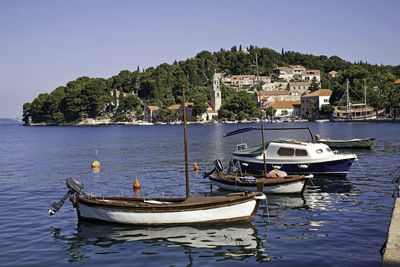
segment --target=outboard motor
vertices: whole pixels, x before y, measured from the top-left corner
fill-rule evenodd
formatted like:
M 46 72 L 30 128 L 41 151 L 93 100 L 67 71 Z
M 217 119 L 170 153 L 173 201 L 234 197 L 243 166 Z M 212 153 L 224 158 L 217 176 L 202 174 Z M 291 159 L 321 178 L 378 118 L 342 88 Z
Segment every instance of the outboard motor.
M 219 173 L 223 171 L 223 166 L 221 160 L 218 159 L 214 161 L 214 167 L 210 172 L 206 173 L 206 171 L 203 175 L 203 178 L 207 178 L 208 177 L 214 173 L 216 172 Z
M 66 179 L 66 184 L 69 190 L 68 191 L 60 201 L 56 201 L 51 205 L 51 209 L 49 211 L 49 215 L 51 216 L 55 214 L 63 205 L 66 199 L 71 195 L 77 194 L 78 195 L 82 192 L 83 186 L 83 185 L 80 181 L 75 178 L 71 177 Z

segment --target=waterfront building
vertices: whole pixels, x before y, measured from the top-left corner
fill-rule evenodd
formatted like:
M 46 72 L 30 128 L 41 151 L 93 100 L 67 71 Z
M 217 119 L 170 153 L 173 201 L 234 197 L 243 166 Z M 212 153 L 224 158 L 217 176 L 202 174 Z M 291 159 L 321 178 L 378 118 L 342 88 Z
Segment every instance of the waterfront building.
M 300 101 L 273 101 L 275 102 L 265 103 L 265 104 L 263 108 L 273 107 L 276 111 L 274 116 L 283 117 L 287 116 L 291 117 L 300 116 L 300 105 L 301 105 Z
M 313 116 L 317 116 L 318 114 L 319 109 L 320 111 L 322 105 L 326 104 L 330 104 L 329 100 L 333 92 L 329 89 L 320 89 L 312 93 L 302 96 L 301 97 L 301 117 L 304 118 L 309 118 Z
M 157 114 L 161 111 L 160 107 L 156 106 L 146 106 L 144 112 L 144 120 L 148 122 L 152 122 Z

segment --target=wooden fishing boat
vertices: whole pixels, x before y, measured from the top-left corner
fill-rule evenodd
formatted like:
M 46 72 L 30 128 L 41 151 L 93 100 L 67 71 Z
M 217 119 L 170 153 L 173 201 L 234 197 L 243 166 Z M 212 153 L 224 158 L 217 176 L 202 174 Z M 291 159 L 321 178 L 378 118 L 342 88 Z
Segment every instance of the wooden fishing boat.
M 363 139 L 353 139 L 345 140 L 325 139 L 317 139 L 316 142 L 318 143 L 322 143 L 327 145 L 331 148 L 347 148 L 352 149 L 359 148 L 370 149 L 372 146 L 374 142 L 375 138 L 365 138 Z
M 282 177 L 273 177 L 269 178 L 261 177 L 263 178 L 248 175 L 246 176 L 242 176 L 230 175 L 221 173 L 219 174 L 215 173 L 209 176 L 209 180 L 214 184 L 223 189 L 233 191 L 240 191 L 257 192 L 257 183 L 264 183 L 264 188 L 263 192 L 269 194 L 302 194 L 307 186 L 308 179 L 312 177 L 301 175 L 293 175 Z
M 308 180 L 314 176 L 311 174 L 307 176 L 303 175 L 289 175 L 285 172 L 275 169 L 264 175 L 252 175 L 242 172 L 239 162 L 230 161 L 228 170 L 224 173 L 221 160 L 217 160 L 214 162 L 215 168 L 208 173 L 203 173 L 203 178 L 209 178 L 211 183 L 225 190 L 247 192 L 256 192 L 258 183 L 263 183 L 263 192 L 269 194 L 302 194 L 306 188 Z
M 66 179 L 66 183 L 69 190 L 61 200 L 53 203 L 49 212 L 50 216 L 54 214 L 58 211 L 69 196 L 72 203 L 76 209 L 79 220 L 86 221 L 99 221 L 124 224 L 139 225 L 173 225 L 242 222 L 250 222 L 255 216 L 261 201 L 266 198 L 262 191 L 262 183 L 258 184 L 259 192 L 245 193 L 233 193 L 226 196 L 191 197 L 189 191 L 189 183 L 187 151 L 186 108 L 184 112 L 185 161 L 186 179 L 186 198 L 147 198 L 113 197 L 97 197 L 82 192 L 83 184 L 75 178 L 70 178 Z M 185 91 L 183 86 L 183 103 L 185 103 Z
M 91 198 L 84 195 L 74 195 L 71 200 L 76 208 L 78 214 L 78 218 L 83 221 L 104 221 L 108 222 L 138 225 L 163 225 L 198 224 L 211 223 L 234 222 L 242 221 L 245 222 L 250 222 L 256 214 L 259 206 L 260 200 L 266 197 L 258 192 L 254 193 L 231 194 L 226 196 L 202 197 L 177 198 L 173 199 L 169 198 L 148 199 L 140 198 L 116 197 L 99 197 Z

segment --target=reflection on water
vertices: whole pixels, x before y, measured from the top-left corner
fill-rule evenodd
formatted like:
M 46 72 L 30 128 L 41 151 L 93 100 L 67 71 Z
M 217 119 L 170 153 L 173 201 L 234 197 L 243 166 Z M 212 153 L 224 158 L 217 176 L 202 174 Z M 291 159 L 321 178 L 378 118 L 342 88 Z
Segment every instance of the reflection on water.
M 268 260 L 261 243 L 257 236 L 256 229 L 250 224 L 239 224 L 229 227 L 224 226 L 204 227 L 179 226 L 173 227 L 138 227 L 97 223 L 81 222 L 77 225 L 76 232 L 70 237 L 62 234 L 61 228 L 51 228 L 51 235 L 53 239 L 65 241 L 69 244 L 65 249 L 70 257 L 69 261 L 80 261 L 91 256 L 86 254 L 86 251 L 91 251 L 90 247 L 96 247 L 104 249 L 102 253 L 119 253 L 124 243 L 133 243 L 140 246 L 145 246 L 169 248 L 174 248 L 178 247 L 184 249 L 188 254 L 195 253 L 195 249 L 208 249 L 211 257 L 223 255 L 223 259 L 236 260 L 243 260 L 250 257 L 255 257 L 260 261 L 264 261 Z
M 329 177 L 314 177 L 303 196 L 268 196 L 268 207 L 264 201 L 251 225 L 205 228 L 150 228 L 152 232 L 137 228 L 114 226 L 77 224 L 76 213 L 69 200 L 55 217 L 47 215 L 48 206 L 66 192 L 64 178 L 73 176 L 83 181 L 86 193 L 92 192 L 96 195 L 113 195 L 136 196 L 132 187 L 135 175 L 141 181 L 140 197 L 181 197 L 185 195 L 182 137 L 182 126 L 124 127 L 25 127 L 0 125 L 0 145 L 6 153 L 0 153 L 0 190 L 5 201 L 0 201 L 0 210 L 3 218 L 0 236 L 3 245 L 0 253 L 3 266 L 70 266 L 69 262 L 78 261 L 82 265 L 110 266 L 153 265 L 167 266 L 206 265 L 254 265 L 258 262 L 269 261 L 275 266 L 309 266 L 316 263 L 322 266 L 338 265 L 343 266 L 376 266 L 380 264 L 381 258 L 378 252 L 387 237 L 387 231 L 393 206 L 393 187 L 391 174 L 400 164 L 400 145 L 399 124 L 379 123 L 310 123 L 300 124 L 311 127 L 313 132 L 334 139 L 375 137 L 376 141 L 371 150 L 345 151 L 357 154 L 359 161 L 354 163 L 347 178 Z M 244 126 L 232 124 L 188 125 L 189 164 L 198 163 L 199 174 L 190 173 L 190 194 L 202 196 L 227 193 L 215 189 L 211 194 L 209 184 L 200 174 L 208 170 L 217 157 L 227 163 L 238 143 L 247 142 L 250 146 L 260 144 L 260 134 L 256 131 L 223 139 L 222 134 Z M 265 138 L 303 138 L 292 130 L 283 136 L 271 131 Z M 95 158 L 103 164 L 99 173 L 92 170 L 89 164 Z M 293 124 L 283 123 L 278 126 L 293 127 Z M 49 225 L 52 233 L 49 239 Z
M 347 177 L 333 176 L 315 176 L 314 178 L 310 180 L 307 187 L 307 191 L 310 192 L 334 193 L 351 193 L 353 190 L 353 186 L 351 182 L 349 181 Z

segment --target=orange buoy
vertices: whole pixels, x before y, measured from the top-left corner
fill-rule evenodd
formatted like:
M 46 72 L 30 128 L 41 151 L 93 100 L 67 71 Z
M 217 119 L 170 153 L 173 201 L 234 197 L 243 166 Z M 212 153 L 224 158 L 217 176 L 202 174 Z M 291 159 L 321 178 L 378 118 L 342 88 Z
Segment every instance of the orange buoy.
M 140 184 L 136 176 L 135 177 L 134 187 L 133 185 L 134 189 L 139 189 L 140 188 Z
M 194 171 L 198 171 L 199 167 L 196 162 L 195 164 L 194 162 Z
M 139 196 L 140 188 L 134 188 L 134 193 L 136 198 L 140 197 Z

